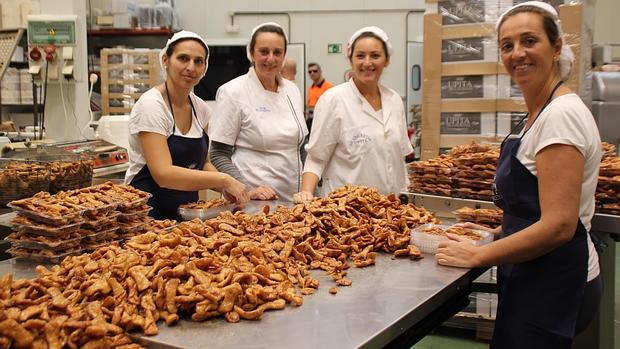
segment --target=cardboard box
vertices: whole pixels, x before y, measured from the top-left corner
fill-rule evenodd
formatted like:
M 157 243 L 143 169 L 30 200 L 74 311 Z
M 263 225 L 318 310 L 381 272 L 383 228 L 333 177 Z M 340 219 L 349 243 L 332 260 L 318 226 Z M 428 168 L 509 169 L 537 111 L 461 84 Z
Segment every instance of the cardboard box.
M 462 112 L 451 113 L 441 112 L 440 129 L 440 135 L 474 135 L 486 137 L 495 137 L 496 133 L 496 113 Z
M 515 98 L 522 99 L 523 95 L 522 91 L 518 85 L 507 75 L 501 74 L 497 74 L 497 99 L 504 99 Z
M 441 99 L 464 98 L 473 98 L 496 99 L 497 80 L 495 75 L 464 75 L 460 76 L 442 76 L 441 81 Z
M 525 121 L 518 125 L 521 120 L 525 117 L 526 113 L 522 112 L 497 112 L 497 137 L 504 137 L 510 134 L 518 134 L 522 129 Z
M 473 23 L 494 22 L 498 17 L 498 0 L 441 0 L 434 4 L 427 6 L 427 12 L 432 13 L 437 13 L 442 14 L 442 26 Z
M 450 39 L 442 40 L 441 49 L 441 62 L 455 62 L 459 63 L 466 62 L 498 62 L 498 49 L 496 40 L 493 38 L 482 38 L 472 38 Z
M 114 23 L 114 17 L 110 15 L 100 15 L 96 17 L 96 21 L 97 25 L 104 26 L 112 26 Z

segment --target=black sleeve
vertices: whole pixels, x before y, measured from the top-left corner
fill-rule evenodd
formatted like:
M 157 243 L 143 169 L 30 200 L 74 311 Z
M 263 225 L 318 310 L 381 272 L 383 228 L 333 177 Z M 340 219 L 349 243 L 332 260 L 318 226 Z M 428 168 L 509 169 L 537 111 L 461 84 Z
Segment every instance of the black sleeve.
M 237 167 L 233 164 L 231 159 L 233 151 L 233 147 L 234 146 L 214 141 L 211 141 L 209 149 L 209 155 L 210 161 L 215 167 L 219 171 L 227 174 L 231 176 L 244 184 L 249 185 L 246 179 L 242 176 Z

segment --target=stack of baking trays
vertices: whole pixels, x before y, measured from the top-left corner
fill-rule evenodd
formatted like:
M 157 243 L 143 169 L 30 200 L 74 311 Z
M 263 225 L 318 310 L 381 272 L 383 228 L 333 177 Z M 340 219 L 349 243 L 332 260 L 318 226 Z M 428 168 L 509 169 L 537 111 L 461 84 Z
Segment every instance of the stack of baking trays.
M 611 156 L 603 158 L 600 168 L 596 193 L 597 212 L 620 215 L 620 157 Z
M 13 221 L 14 231 L 7 238 L 12 245 L 8 252 L 16 258 L 33 260 L 42 263 L 58 263 L 66 256 L 81 253 L 81 242 L 80 227 L 84 220 L 83 215 L 86 209 L 82 207 L 52 196 L 45 192 L 40 192 L 32 197 L 11 202 L 7 205 L 18 213 Z
M 474 209 L 466 206 L 452 212 L 455 216 L 459 222 L 469 222 L 478 224 L 492 228 L 494 228 L 501 225 L 503 217 L 503 212 L 500 208 L 490 209 Z
M 453 184 L 454 157 L 450 154 L 443 154 L 438 157 L 423 161 L 410 163 L 408 167 L 410 181 L 409 190 L 413 192 L 446 196 L 452 196 Z
M 455 168 L 453 172 L 455 185 L 454 196 L 465 198 L 484 200 L 491 200 L 493 193 L 493 182 L 496 168 L 496 164 L 499 157 L 499 150 L 496 146 L 472 142 L 469 144 L 455 147 L 451 151 L 454 157 Z

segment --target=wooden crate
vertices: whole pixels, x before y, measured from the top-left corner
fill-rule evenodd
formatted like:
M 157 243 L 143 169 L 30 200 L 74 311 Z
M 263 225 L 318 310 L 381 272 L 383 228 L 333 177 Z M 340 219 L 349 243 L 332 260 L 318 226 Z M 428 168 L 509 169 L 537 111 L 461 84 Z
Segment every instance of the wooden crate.
M 158 56 L 159 50 L 145 49 L 113 49 L 107 48 L 101 50 L 100 65 L 101 63 L 101 85 L 102 107 L 103 115 L 120 114 L 127 114 L 131 111 L 131 107 L 145 91 L 157 85 L 163 81 L 160 72 L 160 65 L 158 61 Z M 111 92 L 111 86 L 122 86 L 124 90 Z M 119 101 L 123 103 L 123 106 L 114 105 L 113 101 Z

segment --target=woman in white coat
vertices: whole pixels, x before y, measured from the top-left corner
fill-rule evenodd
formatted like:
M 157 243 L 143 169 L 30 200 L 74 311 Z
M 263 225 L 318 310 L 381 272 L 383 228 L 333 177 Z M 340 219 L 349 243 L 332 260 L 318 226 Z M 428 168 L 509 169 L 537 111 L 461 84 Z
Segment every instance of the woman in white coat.
M 404 106 L 401 98 L 395 91 L 378 83 L 384 69 L 388 64 L 393 50 L 386 32 L 377 27 L 365 27 L 355 32 L 350 39 L 347 51 L 353 74 L 349 81 L 334 87 L 324 93 L 319 100 L 315 108 L 313 125 L 302 180 L 301 191 L 295 195 L 295 202 L 312 200 L 319 178 L 323 177 L 323 195 L 327 194 L 337 188 L 347 184 L 365 185 L 379 189 L 381 193 L 397 192 L 406 188 L 406 170 L 404 157 L 413 151 L 407 135 Z
M 248 58 L 252 63 L 248 73 L 221 86 L 217 92 L 216 103 L 209 128 L 209 137 L 211 141 L 210 160 L 219 171 L 227 173 L 248 186 L 251 199 L 292 201 L 294 193 L 299 192 L 302 166 L 302 156 L 300 152 L 308 131 L 304 122 L 303 103 L 300 92 L 296 85 L 280 76 L 280 71 L 286 55 L 287 37 L 282 27 L 275 23 L 270 22 L 259 25 L 252 31 L 251 40 L 247 47 Z

